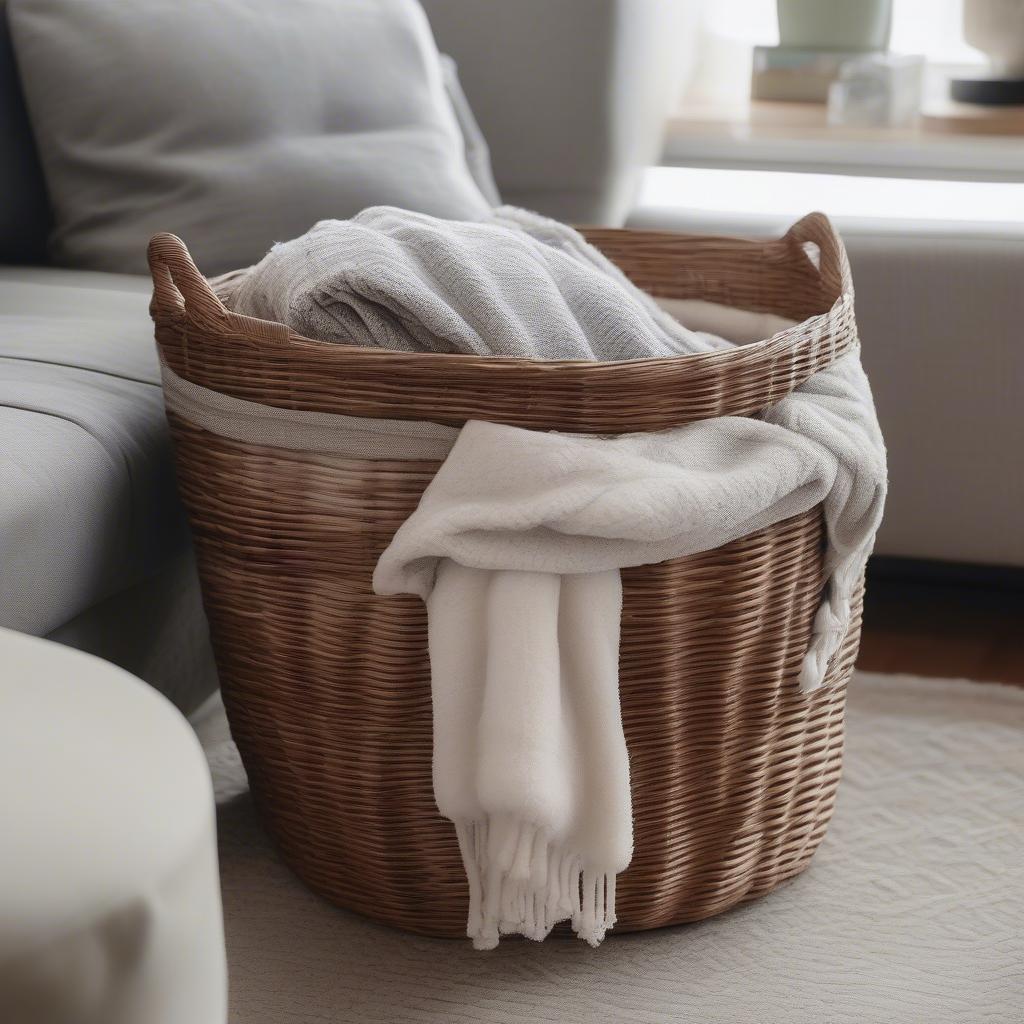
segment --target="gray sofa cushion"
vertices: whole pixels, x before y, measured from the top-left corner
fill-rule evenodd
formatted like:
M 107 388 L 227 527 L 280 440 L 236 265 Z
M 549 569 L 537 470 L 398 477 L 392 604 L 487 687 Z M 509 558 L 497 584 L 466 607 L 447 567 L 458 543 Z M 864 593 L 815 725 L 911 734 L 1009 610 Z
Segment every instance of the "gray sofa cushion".
M 152 575 L 187 544 L 185 524 L 177 496 L 147 304 L 150 287 L 147 279 L 43 269 L 0 268 L 0 625 L 40 635 L 57 628 L 93 604 Z
M 7 24 L 5 0 L 0 0 L 0 141 L 0 195 L 4 196 L 0 204 L 0 263 L 40 262 L 45 258 L 47 237 L 51 220 L 41 172 L 18 78 Z
M 441 64 L 423 12 L 413 0 L 196 0 L 9 0 L 9 17 L 19 67 L 55 213 L 52 256 L 67 265 L 131 272 L 145 270 L 145 243 L 154 231 L 171 230 L 184 237 L 204 272 L 213 273 L 256 262 L 274 241 L 295 237 L 321 217 L 348 217 L 369 204 L 394 204 L 444 217 L 475 218 L 490 208 L 466 167 L 460 133 L 444 88 Z

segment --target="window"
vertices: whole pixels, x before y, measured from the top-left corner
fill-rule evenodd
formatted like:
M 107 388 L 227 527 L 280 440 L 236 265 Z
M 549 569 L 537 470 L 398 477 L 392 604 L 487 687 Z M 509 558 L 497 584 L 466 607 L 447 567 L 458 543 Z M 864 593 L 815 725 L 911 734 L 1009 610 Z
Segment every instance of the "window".
M 921 54 L 936 63 L 977 63 L 983 59 L 978 51 L 968 46 L 962 39 L 962 0 L 894 0 L 894 7 L 891 47 L 895 52 Z M 773 45 L 778 43 L 775 0 L 717 0 L 706 7 L 705 30 L 711 35 L 752 46 L 756 44 Z
M 733 104 L 745 101 L 749 94 L 750 52 L 753 45 L 777 45 L 778 33 L 775 0 L 714 0 L 705 7 L 701 56 L 687 96 L 702 102 Z M 984 63 L 984 56 L 964 42 L 962 35 L 962 0 L 895 0 L 890 48 L 895 52 L 924 55 L 933 65 L 978 65 Z

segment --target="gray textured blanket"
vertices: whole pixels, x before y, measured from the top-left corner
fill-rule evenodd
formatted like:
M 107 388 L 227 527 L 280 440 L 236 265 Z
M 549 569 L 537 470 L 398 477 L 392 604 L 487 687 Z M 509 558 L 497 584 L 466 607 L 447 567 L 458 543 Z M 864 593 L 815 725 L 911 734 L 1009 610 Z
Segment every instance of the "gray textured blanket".
M 621 271 L 573 229 L 533 213 L 502 206 L 485 222 L 452 222 L 389 207 L 373 207 L 350 220 L 322 220 L 302 237 L 276 245 L 260 263 L 232 284 L 226 299 L 237 312 L 285 323 L 301 334 L 324 341 L 402 351 L 424 351 L 557 360 L 614 360 L 658 357 L 705 351 L 722 346 L 721 340 L 684 328 L 625 278 Z

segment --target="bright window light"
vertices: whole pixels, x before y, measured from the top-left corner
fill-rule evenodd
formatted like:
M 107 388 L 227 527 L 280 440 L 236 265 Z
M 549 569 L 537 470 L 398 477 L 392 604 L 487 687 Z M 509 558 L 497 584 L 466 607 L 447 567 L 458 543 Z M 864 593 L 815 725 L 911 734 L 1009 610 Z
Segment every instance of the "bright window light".
M 719 214 L 747 214 L 795 217 L 817 208 L 836 218 L 900 219 L 1008 224 L 1024 224 L 1024 184 L 1013 182 L 979 182 L 903 179 L 772 171 L 658 167 L 646 171 L 639 202 L 640 207 L 673 207 Z
M 981 54 L 967 45 L 962 36 L 962 14 L 963 0 L 894 0 L 890 49 L 899 53 L 925 55 L 930 61 L 946 63 L 977 63 L 983 59 Z M 714 36 L 748 44 L 777 45 L 779 41 L 775 0 L 716 0 L 704 9 L 704 29 Z M 847 0 L 855 4 L 859 0 Z
M 984 56 L 965 42 L 962 35 L 963 0 L 895 0 L 890 48 L 897 53 L 924 54 L 930 61 L 951 64 L 984 63 Z

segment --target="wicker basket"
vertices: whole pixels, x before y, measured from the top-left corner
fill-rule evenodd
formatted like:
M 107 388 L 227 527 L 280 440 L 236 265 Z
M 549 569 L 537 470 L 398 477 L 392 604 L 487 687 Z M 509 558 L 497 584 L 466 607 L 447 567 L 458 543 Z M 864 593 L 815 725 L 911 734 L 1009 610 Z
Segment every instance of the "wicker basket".
M 436 810 L 431 788 L 431 715 L 424 607 L 417 598 L 376 598 L 370 588 L 372 568 L 396 529 L 411 512 L 439 464 L 301 453 L 227 439 L 171 414 L 181 492 L 188 506 L 227 711 L 263 821 L 288 863 L 313 889 L 344 906 L 411 931 L 453 937 L 465 932 L 467 890 L 453 828 Z M 827 828 L 840 775 L 845 691 L 859 639 L 859 597 L 852 629 L 829 670 L 829 685 L 808 697 L 795 682 L 822 587 L 823 524 L 819 508 L 713 551 L 625 571 L 620 691 L 631 766 L 636 842 L 632 865 L 618 881 L 618 932 L 701 919 L 767 892 L 805 867 Z M 156 338 L 164 361 L 182 378 L 230 396 L 287 409 L 456 424 L 473 417 L 532 428 L 604 433 L 656 430 L 720 414 L 749 415 L 771 404 L 856 344 L 851 285 L 844 250 L 825 217 L 814 213 L 771 242 L 593 229 L 586 234 L 638 284 L 655 295 L 706 299 L 803 321 L 772 340 L 720 353 L 621 363 L 551 363 L 346 348 L 303 339 L 283 327 L 227 311 L 174 235 L 156 235 L 150 246 Z

